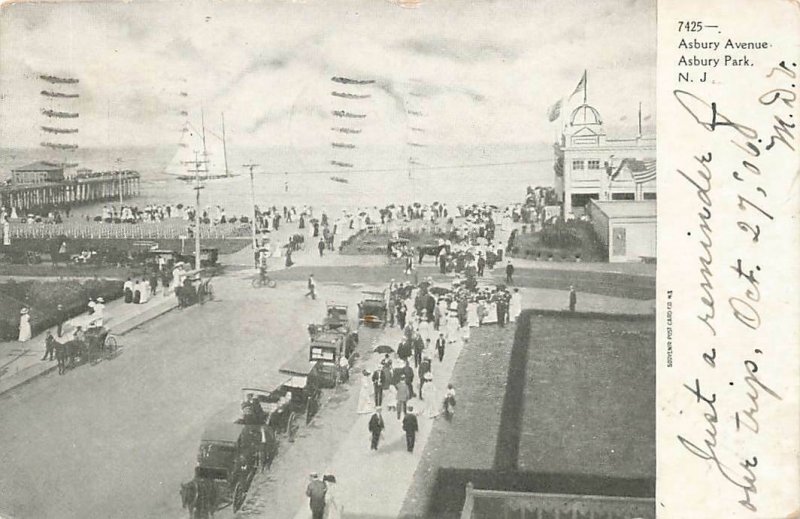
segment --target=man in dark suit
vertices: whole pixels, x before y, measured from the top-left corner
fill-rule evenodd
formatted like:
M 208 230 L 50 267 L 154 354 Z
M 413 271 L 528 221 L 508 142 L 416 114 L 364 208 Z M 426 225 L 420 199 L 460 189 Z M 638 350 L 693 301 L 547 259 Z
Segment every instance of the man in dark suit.
M 413 348 L 415 368 L 418 367 L 422 360 L 422 353 L 424 349 L 425 345 L 423 340 L 420 334 L 416 332 L 413 342 Z
M 368 427 L 371 434 L 371 450 L 377 450 L 378 448 L 380 437 L 385 426 L 381 413 L 381 407 L 377 407 L 369 422 Z
M 372 379 L 374 390 L 374 399 L 376 407 L 382 405 L 382 398 L 385 380 L 384 377 L 384 372 L 380 369 L 376 369 L 372 375 Z
M 324 482 L 318 479 L 318 474 L 313 472 L 310 476 L 311 480 L 307 487 L 306 494 L 309 498 L 309 505 L 312 512 L 312 519 L 322 519 L 324 514 L 325 502 L 326 486 Z
M 440 363 L 441 361 L 442 363 L 445 352 L 446 340 L 442 333 L 440 333 L 435 345 L 437 352 Z
M 402 375 L 405 379 L 405 382 L 408 387 L 410 397 L 415 397 L 416 395 L 413 388 L 414 373 L 414 369 L 410 367 L 410 366 L 407 360 L 402 369 Z
M 51 332 L 48 329 L 47 335 L 45 340 L 45 344 L 46 350 L 44 355 L 41 360 L 47 360 L 49 356 L 49 360 L 54 360 L 55 350 L 55 340 Z
M 509 260 L 506 267 L 506 283 L 510 285 L 511 284 L 513 284 L 513 279 L 514 267 L 510 260 Z
M 416 434 L 419 428 L 417 418 L 413 411 L 413 406 L 408 406 L 407 411 L 408 411 L 403 419 L 402 425 L 404 432 L 405 430 L 407 447 L 408 452 L 413 452 Z

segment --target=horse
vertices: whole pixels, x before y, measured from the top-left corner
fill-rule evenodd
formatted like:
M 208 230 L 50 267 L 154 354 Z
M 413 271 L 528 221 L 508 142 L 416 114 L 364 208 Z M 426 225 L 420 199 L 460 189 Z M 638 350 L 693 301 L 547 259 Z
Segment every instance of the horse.
M 217 489 L 214 481 L 206 478 L 196 477 L 187 483 L 181 483 L 180 494 L 183 508 L 188 509 L 190 519 L 208 519 L 213 516 L 217 508 L 218 501 Z
M 85 353 L 84 348 L 80 341 L 72 340 L 64 342 L 60 342 L 54 339 L 54 346 L 58 369 L 58 374 L 61 375 L 65 374 L 68 369 L 74 367 L 77 357 L 85 358 Z
M 422 264 L 424 257 L 427 255 L 433 256 L 434 258 L 438 256 L 441 250 L 447 247 L 444 245 L 422 245 L 417 248 L 418 258 L 418 264 Z

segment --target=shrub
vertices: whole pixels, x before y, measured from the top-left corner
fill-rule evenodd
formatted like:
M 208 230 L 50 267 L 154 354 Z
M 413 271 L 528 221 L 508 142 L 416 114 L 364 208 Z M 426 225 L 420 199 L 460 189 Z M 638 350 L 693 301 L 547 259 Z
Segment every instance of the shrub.
M 122 281 L 94 279 L 82 283 L 72 280 L 11 282 L 0 284 L 0 340 L 15 340 L 18 335 L 20 309 L 26 306 L 30 308 L 32 330 L 34 334 L 38 333 L 57 324 L 58 320 L 57 305 L 61 303 L 68 319 L 84 313 L 90 298 L 95 299 L 102 296 L 107 302 L 119 298 L 122 294 Z

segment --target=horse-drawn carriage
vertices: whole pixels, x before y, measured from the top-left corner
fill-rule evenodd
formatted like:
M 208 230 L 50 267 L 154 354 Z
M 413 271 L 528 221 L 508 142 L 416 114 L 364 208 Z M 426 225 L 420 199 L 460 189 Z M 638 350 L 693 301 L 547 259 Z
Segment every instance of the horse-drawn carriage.
M 214 299 L 214 292 L 211 280 L 214 272 L 210 272 L 206 269 L 194 270 L 186 272 L 183 286 L 175 288 L 179 301 L 182 307 L 186 307 L 198 303 L 202 304 L 206 302 Z
M 385 291 L 362 291 L 362 299 L 358 306 L 359 323 L 361 324 L 385 327 L 388 313 L 387 306 L 387 300 Z
M 55 349 L 59 374 L 64 374 L 67 369 L 86 363 L 95 364 L 102 359 L 111 359 L 116 355 L 118 347 L 117 339 L 107 328 L 100 326 L 91 326 L 72 340 L 62 343 L 55 341 Z
M 209 425 L 202 434 L 198 452 L 194 480 L 180 486 L 183 506 L 189 509 L 191 518 L 210 517 L 217 509 L 231 504 L 234 512 L 238 511 L 243 505 L 253 479 L 260 465 L 263 467 L 264 453 L 270 445 L 274 447 L 276 443 L 274 436 L 266 426 L 219 421 Z
M 410 241 L 404 238 L 390 238 L 387 243 L 387 253 L 389 264 L 403 262 L 406 256 L 411 253 L 409 245 Z
M 312 374 L 310 384 L 309 377 L 293 375 L 275 387 L 269 389 L 257 388 L 242 388 L 243 400 L 243 423 L 262 424 L 268 427 L 274 434 L 285 435 L 289 441 L 293 442 L 302 420 L 308 425 L 319 407 L 320 392 L 316 379 L 316 375 Z

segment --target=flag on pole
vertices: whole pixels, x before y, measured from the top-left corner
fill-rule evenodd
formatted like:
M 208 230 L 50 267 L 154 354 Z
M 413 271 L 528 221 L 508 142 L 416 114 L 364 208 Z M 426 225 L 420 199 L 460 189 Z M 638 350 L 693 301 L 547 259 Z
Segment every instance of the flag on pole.
M 584 105 L 586 102 L 587 72 L 585 69 L 582 77 L 578 84 L 569 98 L 571 100 L 573 96 L 579 93 L 579 92 L 583 91 L 583 101 Z
M 549 122 L 553 122 L 557 120 L 560 116 L 563 103 L 563 99 L 559 99 L 558 101 L 551 106 L 548 110 L 548 118 Z

